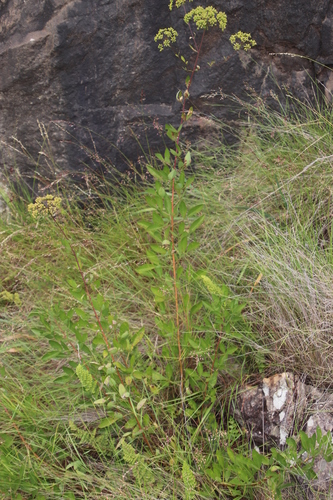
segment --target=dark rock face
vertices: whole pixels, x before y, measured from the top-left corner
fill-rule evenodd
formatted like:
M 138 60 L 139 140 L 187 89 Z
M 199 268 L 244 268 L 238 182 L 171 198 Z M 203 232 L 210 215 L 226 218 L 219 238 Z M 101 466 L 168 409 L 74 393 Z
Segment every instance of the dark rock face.
M 22 180 L 31 186 L 31 175 L 35 170 L 40 190 L 48 185 L 47 178 L 59 180 L 74 173 L 83 178 L 85 169 L 105 170 L 107 164 L 120 171 L 127 169 L 130 163 L 137 164 L 145 151 L 155 152 L 164 145 L 160 132 L 166 122 L 179 123 L 180 104 L 175 99 L 176 90 L 183 88 L 185 76 L 180 59 L 175 58 L 170 49 L 160 53 L 153 39 L 159 28 L 172 25 L 178 30 L 180 51 L 192 62 L 194 55 L 188 45 L 190 33 L 183 25 L 181 8 L 170 13 L 167 0 L 0 0 L 0 169 L 22 174 Z M 269 55 L 273 53 L 290 52 L 306 56 L 333 66 L 333 2 L 328 0 L 213 0 L 208 3 L 228 14 L 228 28 L 222 36 L 217 28 L 210 31 L 205 38 L 199 72 L 195 76 L 190 98 L 197 115 L 187 130 L 188 138 L 206 136 L 218 131 L 215 124 L 206 117 L 211 113 L 223 119 L 230 119 L 230 107 L 221 98 L 221 93 L 245 98 L 249 89 L 269 101 L 273 101 L 272 91 L 277 92 L 274 78 L 281 87 L 287 87 L 302 100 L 311 94 L 312 79 L 317 79 L 325 85 L 327 96 L 333 87 L 333 78 L 327 70 L 305 59 Z M 228 40 L 229 36 L 240 29 L 251 33 L 258 45 L 250 54 L 234 52 Z M 211 92 L 218 93 L 214 98 L 203 97 Z

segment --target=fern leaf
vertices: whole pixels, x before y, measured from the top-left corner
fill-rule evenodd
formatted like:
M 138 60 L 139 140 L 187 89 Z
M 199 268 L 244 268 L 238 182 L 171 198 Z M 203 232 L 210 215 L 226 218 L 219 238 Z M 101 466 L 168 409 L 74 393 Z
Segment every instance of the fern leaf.
M 182 471 L 182 476 L 185 489 L 186 500 L 191 500 L 195 495 L 194 491 L 196 487 L 196 482 L 194 474 L 186 461 L 184 461 Z

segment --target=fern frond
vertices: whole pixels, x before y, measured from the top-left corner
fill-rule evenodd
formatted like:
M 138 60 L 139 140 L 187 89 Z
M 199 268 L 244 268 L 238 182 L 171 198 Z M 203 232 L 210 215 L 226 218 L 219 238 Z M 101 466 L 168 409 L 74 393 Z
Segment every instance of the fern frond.
M 186 461 L 184 461 L 182 471 L 182 476 L 185 490 L 186 500 L 191 500 L 195 495 L 196 482 L 194 474 Z
M 126 462 L 132 466 L 132 471 L 133 475 L 139 484 L 145 484 L 146 486 L 154 482 L 153 475 L 149 467 L 145 462 L 144 457 L 136 453 L 133 447 L 129 444 L 122 440 L 122 445 L 123 457 Z

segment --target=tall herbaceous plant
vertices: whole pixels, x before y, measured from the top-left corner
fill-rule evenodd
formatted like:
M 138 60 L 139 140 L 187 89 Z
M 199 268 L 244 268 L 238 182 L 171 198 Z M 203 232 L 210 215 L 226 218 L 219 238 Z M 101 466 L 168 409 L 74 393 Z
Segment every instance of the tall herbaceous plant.
M 140 247 L 145 249 L 135 268 L 135 273 L 149 292 L 154 303 L 153 320 L 156 326 L 146 329 L 145 318 L 138 314 L 143 321 L 143 327 L 135 329 L 110 308 L 110 303 L 101 292 L 101 281 L 90 278 L 66 227 L 67 212 L 61 207 L 61 200 L 50 195 L 36 200 L 28 209 L 40 225 L 51 220 L 57 227 L 63 246 L 75 263 L 81 282 L 68 279 L 68 285 L 74 304 L 66 308 L 59 303 L 44 312 L 38 312 L 42 332 L 50 344 L 43 360 L 60 359 L 63 372 L 55 381 L 59 384 L 67 384 L 75 380 L 80 383 L 84 404 L 97 414 L 94 426 L 81 427 L 69 420 L 68 430 L 79 446 L 87 438 L 92 448 L 85 448 L 83 461 L 89 456 L 116 457 L 127 470 L 122 477 L 124 481 L 132 482 L 142 498 L 153 493 L 156 498 L 170 498 L 169 486 L 174 493 L 180 488 L 182 498 L 218 498 L 221 491 L 236 498 L 252 498 L 255 488 L 267 489 L 278 496 L 284 484 L 284 470 L 289 471 L 288 460 L 292 460 L 299 475 L 302 457 L 293 441 L 283 456 L 276 450 L 270 458 L 254 451 L 250 458 L 234 452 L 231 441 L 222 446 L 221 409 L 217 410 L 218 375 L 227 368 L 231 356 L 243 356 L 245 347 L 242 340 L 249 327 L 241 314 L 246 304 L 238 302 L 226 284 L 219 284 L 196 264 L 196 256 L 200 250 L 200 235 L 205 223 L 203 203 L 198 203 L 193 195 L 194 176 L 190 172 L 191 152 L 180 143 L 183 126 L 193 116 L 193 108 L 189 105 L 191 84 L 197 71 L 206 32 L 210 29 L 226 30 L 227 15 L 211 6 L 188 9 L 191 0 L 170 0 L 170 10 L 182 8 L 184 22 L 190 31 L 194 62 L 191 69 L 183 56 L 178 55 L 185 64 L 186 75 L 183 90 L 175 92 L 175 97 L 182 105 L 178 128 L 168 124 L 165 128 L 166 134 L 173 144 L 146 166 L 152 180 L 145 192 L 145 219 L 135 219 L 139 229 Z M 178 34 L 174 27 L 160 28 L 155 38 L 160 52 L 176 43 Z M 249 34 L 240 31 L 229 38 L 235 50 L 249 50 L 256 44 Z M 241 439 L 244 431 L 229 417 L 227 427 L 237 439 Z M 303 438 L 303 450 L 314 452 L 321 448 Z

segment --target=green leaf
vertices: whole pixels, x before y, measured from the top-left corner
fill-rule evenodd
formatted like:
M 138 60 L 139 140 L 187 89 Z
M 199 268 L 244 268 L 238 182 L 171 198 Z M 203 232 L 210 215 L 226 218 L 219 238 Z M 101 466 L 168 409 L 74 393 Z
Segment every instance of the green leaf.
M 100 294 L 98 294 L 97 297 L 93 298 L 92 297 L 92 302 L 95 309 L 100 312 L 102 309 L 104 305 L 104 297 Z
M 85 298 L 85 292 L 80 288 L 76 289 L 78 290 L 71 289 L 70 292 L 73 297 L 80 302 L 84 302 Z
M 57 351 L 61 351 L 61 352 L 63 351 L 63 347 L 57 342 L 50 340 L 49 343 L 52 348 Z
M 160 261 L 158 257 L 155 252 L 151 251 L 152 250 L 147 250 L 147 256 L 151 263 L 155 265 L 155 266 L 159 266 L 160 265 Z
M 151 287 L 151 290 L 155 297 L 163 298 L 164 300 L 164 292 L 159 289 L 160 288 L 155 287 Z
M 77 315 L 78 316 L 83 320 L 88 320 L 90 317 L 90 315 L 86 312 L 79 308 L 74 308 L 74 310 Z
M 63 384 L 68 382 L 72 377 L 73 376 L 67 375 L 63 375 L 59 377 L 58 377 L 52 381 L 54 382 L 52 383 L 58 383 Z
M 185 253 L 187 246 L 188 239 L 186 234 L 180 241 L 178 244 L 178 250 L 181 255 Z
M 111 425 L 121 418 L 123 417 L 121 413 L 117 412 L 112 413 L 109 417 L 102 419 L 98 427 L 101 428 L 99 429 L 105 428 Z
M 263 455 L 259 453 L 254 449 L 252 451 L 252 459 L 255 466 L 259 469 L 264 462 L 266 464 L 264 465 L 269 465 L 269 461 L 268 458 Z
M 191 234 L 197 230 L 203 222 L 205 217 L 203 214 L 202 216 L 198 218 L 190 225 L 189 232 Z
M 60 357 L 62 357 L 62 352 L 61 354 L 59 350 L 55 351 L 52 351 L 47 353 L 42 357 L 42 361 L 46 361 L 52 359 L 56 359 Z
M 70 244 L 67 239 L 62 239 L 60 240 L 62 244 L 68 252 L 71 252 L 71 248 Z
M 171 200 L 169 196 L 167 196 L 164 198 L 165 208 L 169 216 L 171 216 L 172 210 L 172 205 Z
M 70 286 L 71 287 L 75 289 L 78 287 L 77 283 L 73 280 L 72 279 L 68 279 L 67 282 Z
M 177 129 L 175 129 L 175 127 L 169 123 L 168 122 L 165 126 L 165 130 L 170 130 L 172 132 L 177 133 Z
M 150 419 L 148 414 L 145 414 L 143 417 L 143 423 L 145 427 L 148 427 L 150 423 Z
M 160 187 L 158 191 L 158 195 L 162 198 L 164 198 L 165 194 L 165 191 L 163 187 Z
M 174 179 L 175 175 L 176 177 L 177 171 L 178 170 L 173 169 L 168 176 L 169 181 L 170 180 Z
M 184 232 L 185 228 L 185 223 L 183 222 L 182 222 L 179 224 L 178 231 L 180 237 Z
M 131 343 L 133 347 L 137 345 L 142 339 L 143 337 L 145 332 L 144 328 L 141 328 L 134 336 Z
M 195 176 L 190 176 L 192 177 L 189 177 L 185 185 L 185 188 L 189 187 L 193 182 L 195 178 Z
M 92 403 L 95 405 L 103 405 L 106 401 L 106 399 L 105 398 L 101 398 L 101 399 L 96 400 Z
M 65 367 L 62 368 L 64 372 L 65 373 L 72 376 L 74 375 L 74 371 L 71 368 L 63 366 Z
M 120 335 L 125 334 L 123 333 L 129 332 L 129 326 L 128 322 L 122 322 L 120 326 L 119 331 Z
M 216 370 L 210 377 L 208 383 L 208 388 L 211 389 L 216 386 L 217 381 L 218 373 Z
M 174 149 L 170 149 L 171 154 L 176 157 L 179 157 L 181 154 L 181 150 L 179 146 L 177 144 L 176 151 Z
M 177 275 L 177 279 L 179 279 L 182 274 L 184 270 L 183 267 L 179 266 L 177 270 L 176 277 Z
M 92 343 L 94 346 L 103 345 L 105 344 L 105 341 L 102 335 L 101 334 L 97 334 L 94 338 L 92 342 Z
M 153 168 L 152 166 L 148 165 L 146 167 L 149 173 L 154 177 L 160 180 L 163 180 L 163 178 L 160 172 Z
M 185 162 L 186 166 L 189 166 L 191 163 L 191 154 L 189 150 L 186 154 L 185 158 Z
M 123 396 L 126 392 L 126 390 L 123 384 L 120 384 L 119 387 L 119 393 L 122 398 Z
M 151 271 L 155 269 L 156 266 L 153 264 L 146 264 L 141 266 L 140 265 L 137 269 L 136 267 L 136 271 L 139 275 L 146 276 L 152 276 L 152 275 Z
M 136 417 L 133 417 L 127 421 L 124 427 L 126 428 L 124 429 L 132 429 L 136 426 L 137 422 L 135 418 Z
M 153 213 L 153 226 L 159 227 L 163 227 L 164 226 L 164 222 L 162 217 L 158 214 L 157 213 Z M 152 229 L 152 226 L 150 226 L 149 229 Z
M 182 202 L 181 200 L 179 207 L 179 211 L 182 217 L 184 218 L 186 217 L 187 207 L 186 209 L 186 205 L 183 200 Z
M 170 152 L 168 148 L 165 149 L 164 157 L 165 163 L 169 165 L 170 163 Z
M 307 452 L 311 452 L 310 451 L 311 444 L 310 439 L 304 431 L 300 431 L 300 437 L 302 446 Z M 316 437 L 314 433 L 315 439 Z
M 197 249 L 200 245 L 200 243 L 198 242 L 192 242 L 188 245 L 187 249 L 187 253 L 190 253 L 188 252 L 193 251 Z
M 165 372 L 168 379 L 171 380 L 173 378 L 174 374 L 174 370 L 172 365 L 171 364 L 167 364 L 165 368 Z
M 79 331 L 75 331 L 75 336 L 77 340 L 80 344 L 84 343 L 87 339 L 88 338 L 88 334 L 87 333 L 83 334 L 85 333 L 80 333 Z M 82 345 L 81 348 L 83 347 Z
M 150 223 L 146 221 L 142 220 L 140 221 L 138 221 L 137 224 L 138 226 L 143 228 L 143 229 L 147 230 L 150 225 Z
M 151 244 L 150 247 L 155 253 L 159 253 L 159 254 L 163 255 L 167 254 L 167 250 L 159 245 L 155 244 Z
M 200 204 L 195 206 L 190 209 L 189 209 L 188 213 L 188 217 L 190 217 L 194 215 L 195 215 L 202 210 L 204 206 L 203 204 Z
M 145 404 L 147 400 L 146 398 L 142 399 L 137 405 L 137 410 L 139 411 Z
M 162 380 L 165 380 L 165 377 L 160 373 L 156 371 L 153 371 L 152 375 L 152 379 L 154 382 Z
M 190 316 L 194 315 L 195 314 L 202 308 L 203 304 L 203 302 L 201 301 L 197 303 L 198 304 L 193 305 L 191 309 L 190 310 Z

